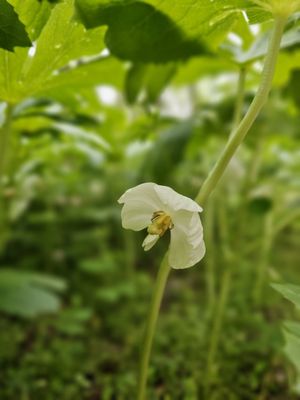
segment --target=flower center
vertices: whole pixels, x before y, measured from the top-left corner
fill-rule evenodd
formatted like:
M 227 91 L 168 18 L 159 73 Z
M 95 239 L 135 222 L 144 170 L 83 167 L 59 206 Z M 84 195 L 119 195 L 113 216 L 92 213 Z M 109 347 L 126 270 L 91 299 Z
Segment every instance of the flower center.
M 163 211 L 157 211 L 155 212 L 154 212 L 152 217 L 151 219 L 152 223 L 149 225 L 147 230 L 149 234 L 163 236 L 165 232 L 169 229 L 173 229 L 174 225 L 170 216 Z

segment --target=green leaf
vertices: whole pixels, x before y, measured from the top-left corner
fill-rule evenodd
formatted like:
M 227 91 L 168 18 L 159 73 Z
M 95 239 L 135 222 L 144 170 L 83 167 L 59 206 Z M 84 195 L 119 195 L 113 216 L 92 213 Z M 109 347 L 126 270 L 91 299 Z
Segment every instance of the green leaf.
M 250 213 L 251 212 L 258 215 L 263 215 L 270 211 L 273 205 L 272 198 L 268 196 L 258 195 L 260 196 L 254 196 L 250 199 L 248 205 Z
M 299 110 L 300 108 L 300 68 L 298 69 L 293 71 L 292 76 L 291 74 L 291 79 L 289 83 L 289 92 L 290 92 L 293 99 Z M 300 66 L 300 56 L 299 58 L 299 68 Z
M 50 16 L 43 28 L 41 33 L 36 41 L 33 54 L 28 54 L 28 49 L 16 48 L 15 53 L 8 53 L 0 48 L 0 98 L 10 102 L 17 103 L 21 100 L 47 89 L 51 86 L 51 82 L 56 82 L 56 78 L 63 72 L 71 72 L 75 69 L 70 67 L 68 63 L 86 56 L 91 56 L 98 55 L 104 47 L 103 39 L 101 40 L 103 28 L 99 28 L 87 31 L 83 26 L 74 19 L 73 0 L 67 0 L 54 6 Z M 97 79 L 97 75 L 91 75 L 95 79 Z M 76 65 L 82 65 L 79 60 Z
M 8 269 L 2 269 L 0 272 L 0 310 L 9 314 L 25 317 L 35 317 L 42 314 L 56 312 L 60 306 L 60 301 L 58 296 L 54 292 L 65 290 L 66 286 L 64 281 L 55 277 L 26 272 L 18 272 Z
M 176 167 L 183 158 L 185 150 L 193 132 L 193 125 L 192 121 L 185 121 L 175 125 L 165 131 L 161 132 L 159 137 L 153 147 L 145 158 L 145 161 L 140 172 L 140 176 L 144 180 L 159 182 L 161 184 L 167 184 L 170 179 L 170 174 L 174 173 Z
M 47 94 L 51 95 L 55 91 L 59 91 L 67 89 L 71 89 L 75 90 L 80 87 L 84 88 L 91 87 L 102 84 L 112 85 L 118 88 L 122 88 L 125 75 L 125 70 L 123 64 L 119 61 L 111 57 L 103 57 L 103 58 L 94 62 L 79 66 L 66 71 L 63 71 L 56 75 L 49 77 L 44 86 L 40 87 L 37 91 L 39 93 L 47 95 Z
M 204 46 L 195 40 L 186 38 L 184 34 L 169 17 L 151 5 L 140 2 L 126 2 L 125 6 L 121 4 L 112 3 L 110 6 L 106 4 L 104 9 L 101 5 L 96 14 L 82 15 L 84 20 L 89 28 L 100 25 L 108 25 L 109 27 L 105 39 L 108 47 L 112 53 L 122 59 L 138 62 L 167 62 L 171 60 L 175 60 L 184 59 L 203 52 Z M 82 7 L 78 9 L 83 14 Z M 144 21 L 143 25 L 140 21 Z
M 108 47 L 113 54 L 120 58 L 137 62 L 153 62 L 158 63 L 186 59 L 190 57 L 208 52 L 208 46 L 216 47 L 224 38 L 237 19 L 240 11 L 239 5 L 245 2 L 216 0 L 217 1 L 204 0 L 177 2 L 162 2 L 158 0 L 151 0 L 144 2 L 128 0 L 109 2 L 105 0 L 76 0 L 76 5 L 79 16 L 87 28 L 104 25 L 108 25 L 105 41 Z
M 100 53 L 103 48 L 103 42 L 100 40 L 94 41 L 95 37 L 101 37 L 101 29 L 93 30 L 85 32 L 83 27 L 79 23 L 74 20 L 73 15 L 74 11 L 72 1 L 68 0 L 66 2 L 56 5 L 36 44 L 36 51 L 32 60 L 28 62 L 29 66 L 25 76 L 27 87 L 29 87 L 29 82 L 35 86 L 37 90 L 44 87 L 48 80 L 52 80 L 54 70 L 57 74 L 59 69 L 64 67 L 70 61 L 82 57 Z
M 212 76 L 224 73 L 225 72 L 236 72 L 237 68 L 235 64 L 230 61 L 220 57 L 214 57 L 202 56 L 197 58 L 193 58 L 189 60 L 185 63 L 179 66 L 175 76 L 171 83 L 179 86 L 193 83 L 199 80 L 204 76 Z
M 117 266 L 116 262 L 113 257 L 109 254 L 105 254 L 103 257 L 94 259 L 86 259 L 80 262 L 79 267 L 82 272 L 92 275 L 104 275 L 113 271 L 116 270 Z
M 280 293 L 287 299 L 291 301 L 297 308 L 300 308 L 300 286 L 299 286 L 292 284 L 272 284 L 271 286 Z
M 298 81 L 294 82 L 296 81 L 292 78 L 294 71 L 300 70 L 300 51 L 295 51 L 291 52 L 283 52 L 279 54 L 274 79 L 274 86 L 281 87 L 287 84 L 291 77 L 293 84 L 295 83 L 294 90 L 297 91 Z M 292 98 L 293 96 L 295 101 L 295 98 L 292 93 Z
M 19 19 L 19 18 L 13 7 L 5 0 L 0 0 L 0 47 L 6 50 L 13 51 L 14 47 L 18 46 L 21 47 L 27 47 L 31 46 L 31 42 L 23 24 Z
M 249 5 L 246 9 L 247 14 L 249 21 L 250 24 L 257 24 L 265 22 L 273 19 L 273 18 L 272 14 L 257 6 L 253 5 Z
M 36 0 L 9 0 L 9 2 L 14 8 L 23 24 L 24 24 L 31 40 L 36 40 L 40 34 L 50 15 L 51 11 L 55 4 L 55 2 L 50 2 L 43 0 L 42 1 Z
M 288 331 L 296 336 L 298 336 L 300 340 L 300 322 L 290 321 L 285 321 L 284 324 L 284 329 L 288 330 Z
M 54 324 L 55 328 L 64 334 L 75 335 L 81 334 L 84 331 L 85 325 L 92 316 L 92 311 L 87 308 L 69 308 L 60 312 L 57 319 Z
M 145 102 L 153 103 L 155 102 L 174 74 L 176 70 L 176 64 L 170 64 L 159 65 L 151 64 L 134 64 L 128 71 L 125 83 L 125 91 L 127 99 L 130 104 L 135 102 L 140 94 L 143 93 Z
M 295 322 L 291 325 L 290 321 L 285 323 L 285 328 L 283 331 L 285 339 L 286 344 L 285 345 L 285 352 L 288 357 L 294 364 L 297 370 L 298 374 L 300 373 L 300 324 Z
M 0 297 L 1 295 L 0 307 L 1 311 L 14 315 L 26 317 L 35 317 L 41 314 L 58 311 L 60 303 L 57 297 L 46 291 L 39 288 L 26 286 L 18 286 L 4 287 L 0 284 Z
M 267 33 L 257 39 L 247 51 L 243 51 L 243 50 L 237 47 L 231 47 L 227 46 L 227 51 L 231 52 L 233 60 L 238 64 L 245 65 L 253 62 L 265 56 L 267 52 L 270 34 L 268 31 Z M 300 42 L 299 27 L 297 26 L 285 32 L 282 38 L 280 47 L 283 49 L 288 49 L 293 47 L 299 44 Z

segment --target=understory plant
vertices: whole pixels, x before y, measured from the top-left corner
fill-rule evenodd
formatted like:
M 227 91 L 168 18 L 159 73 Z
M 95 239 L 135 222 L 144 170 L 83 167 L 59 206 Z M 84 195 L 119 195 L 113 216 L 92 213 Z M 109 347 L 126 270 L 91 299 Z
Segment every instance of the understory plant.
M 273 269 L 270 260 L 280 254 L 278 264 L 290 259 L 288 248 L 296 234 L 287 231 L 299 215 L 296 176 L 298 165 L 290 161 L 295 139 L 281 133 L 289 130 L 297 137 L 299 97 L 299 0 L 206 0 L 163 2 L 159 0 L 50 0 L 0 0 L 0 97 L 1 101 L 0 156 L 0 323 L 6 345 L 0 346 L 4 372 L 0 374 L 0 398 L 88 400 L 173 398 L 202 399 L 243 399 L 258 395 L 264 399 L 274 385 L 268 369 L 277 368 L 278 338 L 263 320 L 279 319 L 266 300 L 266 282 L 283 280 L 284 272 Z M 157 321 L 171 270 L 172 276 L 170 307 L 162 320 L 163 329 L 156 332 Z M 153 288 L 149 274 L 141 270 L 140 264 L 157 264 L 164 242 L 168 242 Z M 298 326 L 289 323 L 286 332 L 289 358 L 298 346 Z M 278 285 L 277 289 L 297 303 L 298 288 Z M 140 347 L 138 326 L 145 318 L 145 308 L 151 294 L 152 298 Z M 122 205 L 121 222 L 125 230 L 146 231 L 140 247 L 136 237 L 140 234 L 120 230 L 120 209 Z M 159 351 L 150 368 L 152 346 L 155 334 Z M 199 263 L 204 266 L 200 275 L 193 269 L 183 272 Z M 265 328 L 266 333 L 252 345 L 251 339 Z M 267 103 L 273 82 L 278 89 Z M 136 360 L 139 346 L 141 350 L 139 369 Z M 146 387 L 150 376 L 155 385 Z M 251 129 L 246 146 L 241 146 Z M 284 256 L 277 249 L 280 241 Z M 223 339 L 225 329 L 230 340 Z M 242 327 L 237 334 L 235 325 Z

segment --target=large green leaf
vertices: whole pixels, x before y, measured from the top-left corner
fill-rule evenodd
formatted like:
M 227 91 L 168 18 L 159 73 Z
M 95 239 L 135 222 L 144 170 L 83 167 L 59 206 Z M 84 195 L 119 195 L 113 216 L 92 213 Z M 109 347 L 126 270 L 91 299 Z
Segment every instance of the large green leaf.
M 111 57 L 105 57 L 94 62 L 79 66 L 52 76 L 45 82 L 45 85 L 40 87 L 37 91 L 37 93 L 50 94 L 57 90 L 61 91 L 63 89 L 71 89 L 75 90 L 81 87 L 89 87 L 103 84 L 112 85 L 118 88 L 122 88 L 125 74 L 125 68 L 120 61 Z
M 105 0 L 75 0 L 79 16 L 87 28 L 104 25 L 108 25 L 106 36 L 106 43 L 112 53 L 121 58 L 138 62 L 165 62 L 186 59 L 192 56 L 207 53 L 207 44 L 213 47 L 218 45 L 223 39 L 236 21 L 241 10 L 241 6 L 249 3 L 241 1 L 218 0 L 214 1 L 206 0 L 171 2 L 155 0 L 142 1 L 122 0 L 112 2 Z
M 104 46 L 101 40 L 103 28 L 86 31 L 83 26 L 74 19 L 73 0 L 66 0 L 62 3 L 58 3 L 53 9 L 36 42 L 32 52 L 28 53 L 28 50 L 17 48 L 15 53 L 9 53 L 4 50 L 0 50 L 0 98 L 7 101 L 14 103 L 49 88 L 51 81 L 59 75 L 62 71 L 70 72 L 74 70 L 65 68 L 69 62 L 87 56 L 99 55 Z M 91 77 L 98 78 L 97 74 L 92 74 Z
M 31 42 L 23 24 L 20 20 L 12 5 L 5 0 L 0 0 L 0 47 L 7 50 L 12 51 L 16 46 L 23 47 L 27 47 L 31 46 Z
M 103 42 L 100 40 L 94 41 L 95 35 L 101 38 L 101 29 L 85 32 L 82 26 L 75 21 L 73 17 L 74 10 L 71 1 L 67 1 L 57 5 L 52 12 L 50 17 L 37 42 L 35 55 L 29 64 L 25 77 L 28 88 L 29 82 L 33 82 L 36 88 L 42 88 L 45 84 L 47 80 L 52 78 L 53 72 L 65 66 L 70 61 L 82 57 L 99 53 L 103 48 Z
M 60 300 L 55 292 L 65 290 L 65 284 L 63 280 L 55 277 L 26 272 L 18 272 L 8 269 L 2 269 L 0 272 L 0 310 L 9 314 L 25 317 L 35 317 L 41 314 L 58 311 L 60 304 Z

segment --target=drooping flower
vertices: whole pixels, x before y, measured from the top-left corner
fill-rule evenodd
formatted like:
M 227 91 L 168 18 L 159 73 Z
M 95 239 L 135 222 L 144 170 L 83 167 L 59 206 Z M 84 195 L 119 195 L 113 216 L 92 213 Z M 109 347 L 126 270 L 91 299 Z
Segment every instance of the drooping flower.
M 158 185 L 154 183 L 144 183 L 127 190 L 120 198 L 117 202 L 124 204 L 121 212 L 122 224 L 123 228 L 138 231 L 147 228 L 148 233 L 142 245 L 145 251 L 149 250 L 153 247 L 160 237 L 164 235 L 167 230 L 170 230 L 170 243 L 168 257 L 169 265 L 174 268 L 178 269 L 191 267 L 201 260 L 205 253 L 205 246 L 203 238 L 203 230 L 199 214 L 203 210 L 198 204 L 189 198 L 179 194 L 169 187 Z

